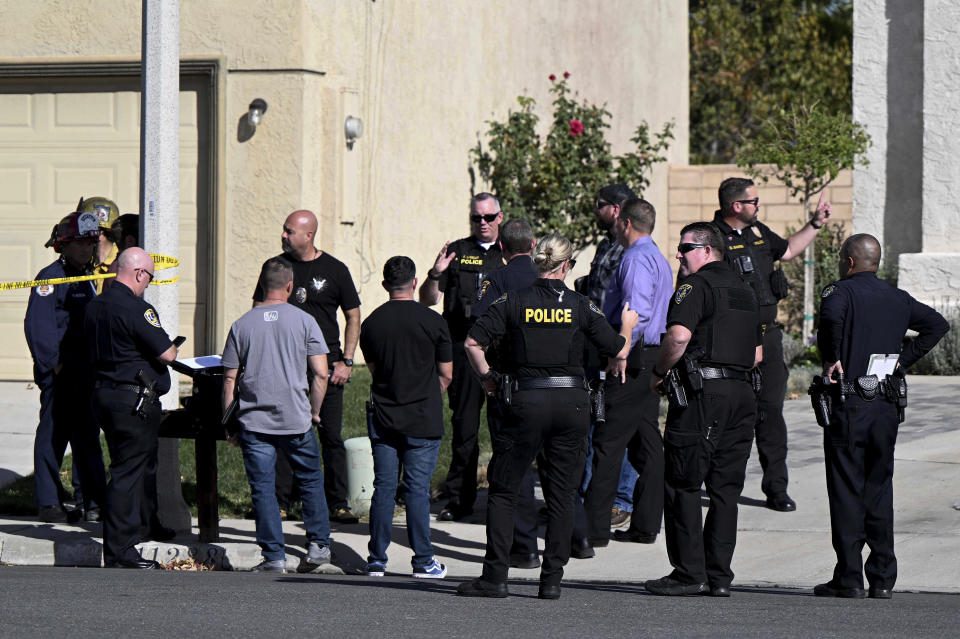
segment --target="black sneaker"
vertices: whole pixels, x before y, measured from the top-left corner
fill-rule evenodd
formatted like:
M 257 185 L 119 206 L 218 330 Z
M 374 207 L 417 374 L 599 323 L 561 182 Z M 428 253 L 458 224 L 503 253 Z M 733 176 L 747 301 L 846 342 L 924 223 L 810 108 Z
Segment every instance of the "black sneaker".
M 668 575 L 659 579 L 646 581 L 644 586 L 647 591 L 655 595 L 672 596 L 701 595 L 710 591 L 706 583 L 688 583 L 680 581 Z
M 461 596 L 472 597 L 499 598 L 506 598 L 508 595 L 507 584 L 496 584 L 485 581 L 479 578 L 473 580 L 461 583 L 457 588 L 457 594 Z

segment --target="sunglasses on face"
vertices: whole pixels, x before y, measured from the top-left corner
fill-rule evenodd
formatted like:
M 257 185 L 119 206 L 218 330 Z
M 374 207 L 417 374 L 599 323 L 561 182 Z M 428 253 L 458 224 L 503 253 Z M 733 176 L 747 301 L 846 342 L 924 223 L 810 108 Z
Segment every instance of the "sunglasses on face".
M 147 269 L 136 269 L 136 271 L 140 271 L 148 275 L 149 281 L 150 282 L 152 282 L 154 278 L 154 273 L 152 273 L 146 270 Z
M 610 202 L 598 198 L 595 202 L 595 209 L 599 210 L 607 206 L 611 206 L 614 205 Z
M 686 254 L 693 250 L 705 247 L 709 245 L 698 243 L 680 243 L 678 246 L 678 252 L 685 255 Z
M 754 206 L 755 207 L 757 207 L 759 202 L 759 197 L 756 198 L 744 200 L 737 200 L 736 202 L 743 204 L 750 204 Z
M 494 214 L 483 214 L 485 215 L 475 214 L 470 216 L 470 220 L 472 223 L 479 224 L 481 220 L 489 224 L 494 222 L 500 213 L 496 213 Z

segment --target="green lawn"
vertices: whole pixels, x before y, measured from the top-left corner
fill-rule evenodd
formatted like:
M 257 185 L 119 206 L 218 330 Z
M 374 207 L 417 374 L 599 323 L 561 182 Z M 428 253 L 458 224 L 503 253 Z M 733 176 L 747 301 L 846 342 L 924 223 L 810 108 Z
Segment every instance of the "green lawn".
M 243 465 L 240 449 L 225 442 L 218 442 L 218 484 L 220 503 L 220 515 L 224 517 L 236 517 L 243 516 L 250 504 L 250 492 Z M 365 411 L 365 403 L 369 395 L 370 373 L 366 367 L 357 365 L 344 393 L 343 439 L 367 435 Z M 36 511 L 33 499 L 33 474 L 19 479 L 0 490 L 0 514 L 33 515 Z M 196 473 L 193 440 L 181 440 L 179 453 L 184 498 L 196 516 Z M 432 483 L 437 485 L 445 476 L 450 460 L 450 410 L 445 406 L 445 433 Z M 480 430 L 480 465 L 485 464 L 490 455 L 489 430 L 483 425 Z M 65 485 L 69 485 L 72 461 L 69 455 L 65 460 L 61 476 Z M 101 438 L 105 460 L 109 464 L 105 443 Z M 485 424 L 485 410 L 481 417 L 481 425 Z

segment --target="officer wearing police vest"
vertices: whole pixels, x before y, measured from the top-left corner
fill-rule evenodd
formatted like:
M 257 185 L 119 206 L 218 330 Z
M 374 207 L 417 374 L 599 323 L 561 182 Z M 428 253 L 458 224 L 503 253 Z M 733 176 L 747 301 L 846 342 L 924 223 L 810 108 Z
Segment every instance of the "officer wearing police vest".
M 170 389 L 171 381 L 167 365 L 177 357 L 177 349 L 162 326 L 156 309 L 141 298 L 154 277 L 154 263 L 149 254 L 139 247 L 131 247 L 118 257 L 118 272 L 114 282 L 106 291 L 88 304 L 84 325 L 89 344 L 94 382 L 93 404 L 95 415 L 106 436 L 111 459 L 106 501 L 107 511 L 103 521 L 103 550 L 105 567 L 152 569 L 162 567 L 157 562 L 141 558 L 135 547 L 139 540 L 144 477 L 149 460 L 156 457 L 161 410 L 160 397 Z
M 419 301 L 429 306 L 437 303 L 443 293 L 443 315 L 451 334 L 453 354 L 453 378 L 448 390 L 449 404 L 451 409 L 452 453 L 448 474 L 437 491 L 449 501 L 437 516 L 439 520 L 459 520 L 472 514 L 477 488 L 477 467 L 479 451 L 478 434 L 480 413 L 485 400 L 483 388 L 471 372 L 463 350 L 463 341 L 478 316 L 474 311 L 478 291 L 487 274 L 503 265 L 502 252 L 497 240 L 503 216 L 498 200 L 490 193 L 483 192 L 471 197 L 469 216 L 471 236 L 444 244 L 419 291 Z M 488 407 L 487 420 L 491 430 L 496 430 L 495 415 Z
M 652 372 L 651 386 L 671 399 L 664 435 L 666 493 L 664 519 L 668 556 L 674 571 L 665 577 L 645 582 L 646 590 L 659 595 L 709 594 L 722 597 L 729 596 L 733 574 L 730 568 L 737 531 L 737 503 L 743 487 L 747 461 L 752 443 L 756 406 L 750 370 L 762 359 L 760 314 L 756 296 L 723 259 L 723 240 L 712 223 L 698 222 L 683 227 L 677 254 L 684 279 L 671 300 L 666 323 L 667 329 L 658 360 Z M 705 523 L 702 527 L 701 486 L 705 484 L 710 503 Z
M 40 522 L 63 523 L 68 517 L 61 504 L 66 493 L 59 478 L 66 445 L 70 442 L 83 499 L 83 510 L 74 512 L 92 522 L 99 521 L 104 492 L 105 474 L 99 440 L 99 430 L 89 409 L 90 381 L 86 340 L 83 330 L 84 311 L 96 293 L 91 280 L 70 283 L 37 285 L 31 290 L 24 322 L 25 337 L 34 362 L 33 370 L 34 380 L 40 390 L 40 413 L 34 446 L 35 498 Z M 60 254 L 59 258 L 38 273 L 36 279 L 41 280 L 90 276 L 90 261 L 99 235 L 96 218 L 88 213 L 75 212 L 64 217 L 54 229 L 49 245 Z
M 534 260 L 540 275 L 531 287 L 503 294 L 471 329 L 465 343 L 466 355 L 489 395 L 500 385 L 500 399 L 506 407 L 506 421 L 497 432 L 493 443 L 494 453 L 488 468 L 487 543 L 482 576 L 457 587 L 460 595 L 478 597 L 506 597 L 508 567 L 518 486 L 535 456 L 540 450 L 549 462 L 546 472 L 547 525 L 538 596 L 543 599 L 559 599 L 563 567 L 569 559 L 574 502 L 585 459 L 586 438 L 590 422 L 589 400 L 583 371 L 583 350 L 586 339 L 593 343 L 604 357 L 625 357 L 629 350 L 631 333 L 639 318 L 626 304 L 621 315 L 622 329 L 618 336 L 607 323 L 601 311 L 585 297 L 567 288 L 562 281 L 574 265 L 571 242 L 559 235 L 549 235 L 538 243 Z M 505 380 L 486 363 L 485 350 L 496 343 Z
M 724 258 L 741 278 L 752 287 L 759 303 L 764 333 L 764 358 L 759 367 L 762 379 L 755 433 L 759 460 L 763 471 L 761 486 L 769 509 L 784 512 L 795 511 L 796 503 L 787 495 L 788 475 L 786 462 L 787 452 L 787 429 L 782 413 L 788 375 L 783 358 L 781 329 L 776 323 L 778 301 L 786 297 L 788 285 L 782 270 L 773 266 L 776 261 L 785 262 L 800 256 L 829 218 L 831 210 L 830 203 L 821 202 L 810 221 L 786 240 L 757 220 L 760 206 L 757 188 L 752 180 L 744 178 L 728 178 L 721 183 L 718 194 L 720 207 L 713 220 L 724 239 Z
M 823 377 L 814 380 L 825 383 L 832 402 L 826 422 L 820 414 L 818 420 L 824 428 L 824 453 L 833 545 L 837 558 L 832 580 L 813 589 L 816 596 L 854 598 L 864 598 L 863 577 L 866 573 L 871 598 L 890 599 L 897 575 L 897 563 L 893 547 L 893 457 L 899 423 L 903 420 L 907 397 L 905 371 L 938 343 L 950 328 L 946 320 L 934 309 L 913 299 L 909 294 L 876 278 L 882 252 L 878 240 L 869 234 L 856 234 L 846 239 L 838 256 L 841 279 L 822 290 L 818 346 L 822 357 Z M 900 350 L 907 329 L 917 331 L 918 336 Z M 883 359 L 889 368 L 882 372 L 876 361 L 871 372 L 871 360 Z M 865 564 L 861 553 L 865 543 L 871 550 Z

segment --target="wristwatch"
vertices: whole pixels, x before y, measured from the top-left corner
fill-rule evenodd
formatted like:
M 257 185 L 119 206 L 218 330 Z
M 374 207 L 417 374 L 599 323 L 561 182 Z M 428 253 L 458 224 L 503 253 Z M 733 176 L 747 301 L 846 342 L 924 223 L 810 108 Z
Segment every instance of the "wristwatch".
M 479 376 L 480 382 L 484 382 L 494 378 L 496 375 L 496 371 L 490 367 L 487 372 Z
M 355 364 L 353 359 L 344 357 L 342 361 L 347 367 L 351 367 Z

